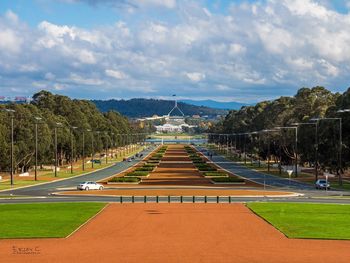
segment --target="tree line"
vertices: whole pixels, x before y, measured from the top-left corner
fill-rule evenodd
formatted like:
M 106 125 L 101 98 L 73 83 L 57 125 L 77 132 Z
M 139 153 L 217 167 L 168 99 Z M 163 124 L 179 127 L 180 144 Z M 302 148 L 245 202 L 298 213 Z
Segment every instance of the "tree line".
M 128 119 L 117 112 L 113 111 L 109 111 L 102 114 L 92 102 L 84 100 L 73 100 L 66 96 L 54 95 L 47 91 L 42 91 L 33 95 L 33 101 L 29 104 L 14 104 L 0 105 L 0 171 L 9 171 L 11 166 L 10 162 L 11 146 L 11 120 L 13 117 L 14 139 L 14 167 L 17 172 L 23 172 L 27 171 L 34 165 L 35 149 L 35 127 L 37 124 L 38 146 L 38 161 L 39 165 L 46 164 L 54 164 L 55 152 L 55 130 L 57 135 L 57 141 L 58 161 L 60 165 L 71 161 L 73 157 L 77 159 L 83 156 L 83 139 L 85 139 L 84 148 L 85 152 L 85 156 L 91 156 L 92 152 L 100 152 L 109 147 L 121 146 L 136 140 L 135 136 L 128 136 L 120 134 L 130 134 L 138 132 L 130 126 Z M 71 145 L 73 139 L 74 151 L 72 156 Z
M 269 153 L 275 159 L 283 164 L 292 164 L 295 160 L 297 152 L 298 163 L 313 166 L 317 165 L 321 169 L 330 171 L 339 174 L 350 165 L 350 112 L 342 111 L 350 108 L 350 88 L 342 94 L 332 92 L 323 87 L 315 87 L 313 88 L 301 88 L 294 97 L 283 97 L 270 101 L 262 101 L 253 106 L 243 107 L 239 110 L 230 111 L 228 115 L 213 127 L 209 132 L 219 134 L 240 134 L 235 136 L 229 136 L 229 143 L 238 145 L 239 149 L 243 152 L 243 143 L 246 151 L 254 158 L 260 157 L 266 159 Z M 298 126 L 297 143 L 295 143 L 295 129 L 282 127 L 295 127 Z M 220 143 L 226 143 L 226 138 L 222 135 Z M 266 131 L 257 133 L 249 133 L 255 131 Z M 340 126 L 340 118 L 342 126 Z

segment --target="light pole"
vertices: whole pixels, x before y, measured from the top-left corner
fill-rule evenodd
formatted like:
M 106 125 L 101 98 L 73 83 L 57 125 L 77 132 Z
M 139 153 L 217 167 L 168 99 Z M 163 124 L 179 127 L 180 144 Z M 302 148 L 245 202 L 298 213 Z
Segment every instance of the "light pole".
M 57 173 L 58 161 L 58 154 L 57 137 L 57 131 L 58 127 L 61 127 L 62 123 L 58 122 L 57 122 L 54 129 L 55 143 L 55 163 L 54 176 L 57 177 Z
M 332 120 L 339 121 L 339 144 L 338 161 L 339 175 L 338 179 L 339 181 L 339 185 L 342 186 L 342 148 L 342 118 L 315 118 L 310 120 L 314 120 L 320 121 L 325 120 Z M 337 111 L 340 113 L 349 112 L 350 112 L 349 108 L 344 110 Z
M 314 125 L 315 127 L 315 165 L 315 181 L 319 180 L 318 179 L 318 147 L 319 149 L 318 142 L 318 133 L 319 119 L 311 119 L 311 121 L 315 120 L 315 123 L 293 123 L 292 125 L 300 126 L 305 125 Z
M 86 130 L 89 132 L 91 132 L 91 167 L 93 170 L 94 166 L 94 154 L 95 156 L 94 147 L 94 134 L 92 130 L 90 129 Z
M 34 117 L 36 121 L 35 122 L 35 181 L 37 181 L 37 174 L 38 158 L 38 122 L 43 119 L 39 117 Z
M 100 131 L 96 131 L 96 132 L 98 136 L 98 143 L 100 143 Z M 101 163 L 101 152 L 99 151 L 99 163 L 101 166 L 102 161 Z M 98 151 L 99 149 L 99 148 L 98 146 Z
M 279 130 L 286 129 L 294 129 L 295 131 L 295 177 L 298 177 L 298 126 L 294 127 L 276 127 L 276 129 L 281 129 Z
M 11 141 L 10 158 L 10 178 L 11 186 L 14 185 L 14 116 L 15 110 L 11 109 L 3 109 L 10 114 L 11 120 Z
M 275 129 L 269 130 L 265 129 L 267 130 L 263 130 L 257 133 L 267 133 L 268 135 L 268 154 L 267 158 L 268 157 L 267 163 L 268 169 L 268 173 L 270 170 L 270 154 L 271 156 L 270 150 L 270 146 L 271 142 L 270 141 L 270 137 L 268 133 L 273 132 L 279 131 Z M 259 164 L 260 166 L 260 163 Z
M 82 170 L 85 171 L 85 131 L 83 128 L 82 135 Z
M 109 133 L 105 132 L 106 140 L 106 146 L 105 150 L 106 158 L 106 164 L 108 164 L 108 137 L 109 139 L 108 134 Z
M 76 128 L 77 130 L 77 127 L 73 126 L 70 127 L 71 143 L 71 174 L 73 174 L 74 170 L 73 172 L 73 167 L 74 151 L 74 144 L 73 140 L 74 136 L 73 132 Z

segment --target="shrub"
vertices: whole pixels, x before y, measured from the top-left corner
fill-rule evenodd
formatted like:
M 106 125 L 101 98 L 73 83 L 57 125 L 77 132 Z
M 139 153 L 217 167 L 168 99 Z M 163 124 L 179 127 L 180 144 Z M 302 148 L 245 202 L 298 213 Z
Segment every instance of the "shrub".
M 142 166 L 145 167 L 151 167 L 155 168 L 156 166 L 156 164 L 154 163 L 146 163 Z
M 135 171 L 153 171 L 154 167 L 147 167 L 143 166 L 143 167 L 136 168 Z
M 206 162 L 205 161 L 201 159 L 202 160 L 193 160 L 193 162 L 195 165 L 200 164 L 206 164 Z
M 162 158 L 160 157 L 155 157 L 153 156 L 149 159 L 152 160 L 158 160 L 158 161 Z
M 213 167 L 209 166 L 205 167 L 199 167 L 198 170 L 201 171 L 217 171 L 217 169 Z
M 227 177 L 220 177 L 212 178 L 211 180 L 215 182 L 225 182 L 240 183 L 244 183 L 245 181 L 243 179 L 235 177 L 230 177 L 231 176 Z
M 114 177 L 107 182 L 140 182 L 141 180 L 140 178 L 136 177 Z
M 228 175 L 227 173 L 221 172 L 208 172 L 204 173 L 204 176 L 213 177 L 227 177 Z
M 151 160 L 151 159 L 146 162 L 149 164 L 155 164 L 155 165 L 159 164 L 160 159 L 159 161 L 159 159 L 153 160 Z
M 136 177 L 139 176 L 147 176 L 149 175 L 149 171 L 136 171 L 128 173 L 124 176 Z

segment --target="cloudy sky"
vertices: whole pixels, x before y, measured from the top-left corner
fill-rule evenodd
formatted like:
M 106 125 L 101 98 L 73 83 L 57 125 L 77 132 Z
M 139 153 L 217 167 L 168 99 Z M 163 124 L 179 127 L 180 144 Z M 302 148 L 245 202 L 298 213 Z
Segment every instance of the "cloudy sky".
M 265 99 L 270 99 L 283 95 L 294 95 L 298 88 L 322 85 L 334 91 L 343 92 L 350 84 L 350 1 L 330 0 L 235 0 L 229 1 L 217 0 L 37 0 L 0 0 L 0 96 L 29 96 L 43 89 L 78 98 L 124 98 L 141 97 L 166 98 L 176 93 L 180 98 L 213 99 L 224 101 L 254 102 Z

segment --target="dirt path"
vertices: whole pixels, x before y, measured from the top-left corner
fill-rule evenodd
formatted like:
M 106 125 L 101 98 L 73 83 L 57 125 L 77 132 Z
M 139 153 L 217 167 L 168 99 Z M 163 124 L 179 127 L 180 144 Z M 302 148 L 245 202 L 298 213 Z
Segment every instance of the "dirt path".
M 0 262 L 85 262 L 118 262 L 153 263 L 157 262 L 166 263 L 178 262 L 185 263 L 207 262 L 264 263 L 323 263 L 348 263 L 350 256 L 350 241 L 290 240 L 254 214 L 242 204 L 111 204 L 93 220 L 88 223 L 72 236 L 66 239 L 10 240 L 0 240 Z M 21 249 L 31 249 L 39 254 L 13 254 Z

